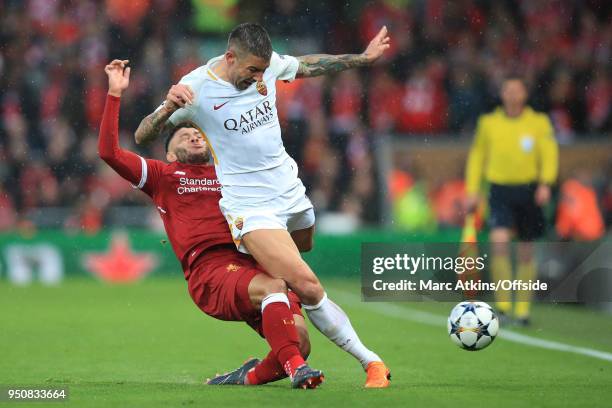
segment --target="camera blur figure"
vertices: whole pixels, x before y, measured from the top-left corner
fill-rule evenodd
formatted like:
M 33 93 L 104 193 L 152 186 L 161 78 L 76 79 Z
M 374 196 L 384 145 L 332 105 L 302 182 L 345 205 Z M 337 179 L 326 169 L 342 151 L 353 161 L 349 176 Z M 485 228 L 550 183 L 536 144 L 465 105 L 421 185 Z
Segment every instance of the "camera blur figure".
M 28 285 L 37 280 L 46 285 L 55 285 L 62 281 L 64 273 L 64 269 L 62 256 L 59 250 L 50 243 L 27 243 L 16 243 L 7 245 L 4 250 L 6 259 L 7 269 L 7 274 L 9 281 L 17 285 Z
M 551 122 L 546 114 L 537 112 L 527 105 L 528 91 L 524 80 L 516 76 L 509 76 L 502 82 L 500 93 L 502 105 L 491 113 L 485 114 L 479 118 L 474 141 L 469 154 L 466 172 L 467 193 L 466 210 L 469 214 L 475 212 L 483 179 L 490 184 L 488 202 L 490 211 L 489 220 L 490 231 L 489 240 L 492 244 L 491 281 L 511 280 L 513 275 L 510 254 L 510 243 L 515 233 L 518 241 L 516 279 L 527 281 L 535 279 L 537 275 L 532 242 L 542 237 L 545 232 L 545 221 L 542 209 L 550 200 L 552 185 L 556 182 L 558 170 L 558 148 Z M 496 306 L 501 318 L 513 316 L 519 324 L 525 326 L 530 324 L 530 313 L 531 293 L 521 293 L 521 298 L 514 301 L 512 291 L 496 291 Z

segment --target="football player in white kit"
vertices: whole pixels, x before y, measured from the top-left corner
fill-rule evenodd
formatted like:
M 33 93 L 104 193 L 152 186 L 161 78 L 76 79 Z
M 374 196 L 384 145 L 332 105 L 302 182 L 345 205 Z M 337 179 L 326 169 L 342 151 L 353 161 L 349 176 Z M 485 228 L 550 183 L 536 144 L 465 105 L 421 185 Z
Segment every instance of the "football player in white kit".
M 345 313 L 329 299 L 315 274 L 298 253 L 311 249 L 315 218 L 312 205 L 299 178 L 296 162 L 285 152 L 276 107 L 276 81 L 316 76 L 373 64 L 390 45 L 386 27 L 382 28 L 362 54 L 328 55 L 321 54 L 296 57 L 279 55 L 272 50 L 271 41 L 265 29 L 257 24 L 245 23 L 238 26 L 230 33 L 226 52 L 191 72 L 171 88 L 164 103 L 142 121 L 135 134 L 137 143 L 147 142 L 162 133 L 167 121 L 172 125 L 187 121 L 195 123 L 209 144 L 222 188 L 221 210 L 226 218 L 236 245 L 241 252 L 250 253 L 271 276 L 285 280 L 290 288 L 298 294 L 311 321 L 329 339 L 359 360 L 367 374 L 366 387 L 380 388 L 389 386 L 390 373 L 380 357 L 363 345 Z

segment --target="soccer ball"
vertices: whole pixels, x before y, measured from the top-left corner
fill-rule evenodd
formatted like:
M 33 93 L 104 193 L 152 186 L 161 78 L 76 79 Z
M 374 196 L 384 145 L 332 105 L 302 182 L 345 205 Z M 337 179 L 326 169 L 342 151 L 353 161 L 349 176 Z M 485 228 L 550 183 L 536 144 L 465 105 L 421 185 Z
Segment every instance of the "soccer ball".
M 465 301 L 456 305 L 452 310 L 448 319 L 447 327 L 450 338 L 454 343 L 465 350 L 474 351 L 480 350 L 486 347 L 493 342 L 498 333 L 499 325 L 499 321 L 494 310 L 486 302 L 474 301 Z

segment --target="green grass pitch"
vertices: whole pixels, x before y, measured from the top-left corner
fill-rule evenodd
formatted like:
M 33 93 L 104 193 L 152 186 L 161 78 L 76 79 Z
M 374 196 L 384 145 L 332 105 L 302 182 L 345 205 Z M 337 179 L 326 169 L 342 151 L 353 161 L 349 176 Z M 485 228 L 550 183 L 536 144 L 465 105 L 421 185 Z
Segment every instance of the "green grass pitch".
M 250 356 L 263 356 L 267 351 L 267 344 L 244 324 L 217 321 L 202 314 L 192 303 L 181 279 L 158 278 L 127 286 L 111 286 L 84 279 L 69 280 L 56 289 L 39 286 L 16 288 L 0 280 L 0 385 L 69 386 L 70 400 L 50 406 L 105 407 L 163 407 L 286 406 L 299 405 L 318 406 L 501 407 L 549 407 L 608 406 L 612 396 L 612 362 L 581 355 L 532 347 L 499 338 L 487 349 L 479 352 L 462 352 L 447 339 L 443 317 L 438 327 L 380 313 L 382 305 L 361 304 L 355 282 L 324 280 L 331 298 L 335 298 L 346 310 L 365 343 L 383 356 L 393 372 L 392 388 L 382 390 L 366 390 L 362 388 L 365 376 L 358 363 L 311 328 L 312 353 L 309 364 L 326 372 L 326 383 L 318 390 L 290 390 L 288 379 L 261 387 L 212 387 L 201 384 L 204 378 L 236 367 Z M 520 333 L 612 353 L 612 316 L 569 306 L 539 306 L 534 313 L 534 327 Z M 398 304 L 393 308 L 419 309 L 445 316 L 451 304 Z M 25 407 L 29 404 L 4 402 L 0 406 Z M 34 403 L 29 405 L 39 407 L 48 404 Z

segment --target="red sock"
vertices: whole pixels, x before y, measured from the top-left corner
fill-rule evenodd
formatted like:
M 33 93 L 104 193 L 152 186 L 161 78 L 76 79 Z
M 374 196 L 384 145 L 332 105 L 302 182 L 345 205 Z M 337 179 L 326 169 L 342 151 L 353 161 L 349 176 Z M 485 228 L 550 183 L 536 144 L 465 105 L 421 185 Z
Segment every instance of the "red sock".
M 264 384 L 282 379 L 283 378 L 287 377 L 283 367 L 279 362 L 275 354 L 271 350 L 266 358 L 261 361 L 254 369 L 250 370 L 247 374 L 248 383 L 251 385 L 257 385 Z
M 288 376 L 292 376 L 297 368 L 302 365 L 304 361 L 299 352 L 299 337 L 295 325 L 293 314 L 286 303 L 282 302 L 273 302 L 266 305 L 262 313 L 262 319 L 263 333 L 278 361 L 284 369 Z

